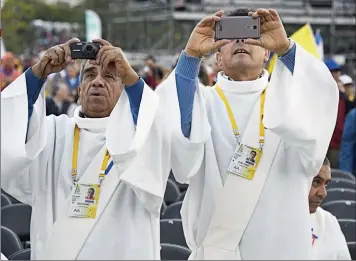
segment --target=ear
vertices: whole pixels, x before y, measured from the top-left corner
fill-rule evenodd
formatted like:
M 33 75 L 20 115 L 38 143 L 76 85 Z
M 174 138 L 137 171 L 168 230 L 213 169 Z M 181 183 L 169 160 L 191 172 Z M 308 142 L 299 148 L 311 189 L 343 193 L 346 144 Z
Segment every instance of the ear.
M 269 50 L 265 50 L 264 62 L 266 62 L 264 63 L 268 62 L 270 55 L 270 51 Z
M 79 84 L 78 89 L 78 94 L 80 97 L 81 91 L 81 86 Z
M 220 51 L 216 52 L 216 63 L 218 67 L 218 68 L 222 68 L 222 56 L 220 52 L 218 52 Z

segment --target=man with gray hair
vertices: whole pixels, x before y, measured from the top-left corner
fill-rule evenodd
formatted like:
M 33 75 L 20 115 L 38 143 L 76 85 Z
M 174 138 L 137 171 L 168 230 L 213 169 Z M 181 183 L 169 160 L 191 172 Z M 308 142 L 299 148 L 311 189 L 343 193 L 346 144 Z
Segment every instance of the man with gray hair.
M 65 260 L 88 259 L 110 260 L 160 259 L 159 224 L 159 215 L 170 167 L 169 155 L 163 152 L 170 148 L 162 126 L 157 96 L 138 76 L 126 59 L 121 49 L 102 39 L 94 40 L 101 45 L 95 60 L 85 61 L 82 68 L 79 91 L 80 105 L 71 119 L 66 115 L 57 116 L 51 115 L 46 117 L 43 85 L 48 75 L 63 70 L 71 61 L 70 43 L 79 42 L 77 38 L 66 43 L 55 46 L 46 51 L 42 58 L 2 92 L 1 99 L 1 134 L 1 183 L 4 190 L 19 200 L 32 206 L 31 235 L 31 259 L 60 259 Z M 87 199 L 87 191 L 95 191 L 95 196 Z

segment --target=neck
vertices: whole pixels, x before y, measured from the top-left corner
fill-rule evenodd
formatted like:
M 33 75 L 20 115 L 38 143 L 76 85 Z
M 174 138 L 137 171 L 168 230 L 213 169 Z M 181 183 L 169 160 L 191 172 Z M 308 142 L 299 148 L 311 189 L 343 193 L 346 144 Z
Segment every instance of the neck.
M 105 118 L 109 116 L 110 114 L 109 112 L 109 114 L 105 112 L 103 113 L 88 113 L 84 112 L 84 110 L 79 112 L 79 116 L 82 118 Z
M 223 72 L 228 76 L 235 81 L 252 81 L 258 79 L 263 73 L 263 67 L 262 69 L 254 70 L 246 70 L 242 71 L 236 70 L 229 71 L 227 70 Z

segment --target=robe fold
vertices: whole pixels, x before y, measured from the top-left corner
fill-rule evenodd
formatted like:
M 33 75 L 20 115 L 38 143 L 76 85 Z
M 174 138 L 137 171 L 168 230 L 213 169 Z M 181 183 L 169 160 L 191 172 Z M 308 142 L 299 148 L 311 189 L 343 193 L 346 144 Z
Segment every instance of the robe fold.
M 160 259 L 159 214 L 170 169 L 170 155 L 165 152 L 170 150 L 169 134 L 164 128 L 166 120 L 159 108 L 159 96 L 145 85 L 143 93 L 137 125 L 133 122 L 128 96 L 124 91 L 111 114 L 108 118 L 91 119 L 78 117 L 82 107 L 78 107 L 73 118 L 69 118 L 65 115 L 57 117 L 51 116 L 46 117 L 44 88 L 37 100 L 27 129 L 28 116 L 26 80 L 24 73 L 1 94 L 1 115 L 2 119 L 1 130 L 1 185 L 4 190 L 19 200 L 32 206 L 31 235 L 31 259 L 60 259 L 64 260 L 87 259 Z M 68 216 L 69 200 L 72 183 L 71 171 L 74 124 L 79 126 L 80 134 L 78 161 L 78 174 L 79 182 L 96 183 L 106 147 L 115 163 L 102 184 L 96 219 L 72 218 Z
M 170 116 L 170 124 L 172 135 L 172 169 L 178 182 L 190 183 L 181 210 L 184 232 L 188 246 L 192 250 L 191 259 L 310 259 L 312 251 L 310 241 L 310 220 L 308 208 L 308 196 L 311 180 L 322 166 L 335 124 L 338 104 L 338 91 L 337 86 L 326 66 L 303 49 L 297 45 L 294 71 L 293 75 L 281 61 L 277 62 L 267 91 L 263 121 L 265 128 L 265 144 L 262 157 L 254 179 L 252 181 L 228 173 L 227 169 L 237 143 L 224 104 L 220 99 L 214 87 L 198 88 L 195 94 L 192 115 L 191 133 L 189 139 L 184 137 L 181 130 L 179 105 L 177 95 L 175 74 L 174 70 L 166 81 L 156 90 L 160 96 L 161 105 Z M 243 139 L 258 142 L 259 129 L 255 119 L 255 127 L 251 129 L 250 118 L 253 113 L 255 105 L 268 82 L 268 72 L 264 71 L 262 77 L 253 81 L 237 82 L 229 80 L 220 73 L 217 82 L 229 102 Z
M 350 253 L 346 241 L 345 237 L 335 216 L 320 207 L 318 207 L 315 213 L 310 215 L 311 220 L 312 236 L 312 260 L 351 260 Z

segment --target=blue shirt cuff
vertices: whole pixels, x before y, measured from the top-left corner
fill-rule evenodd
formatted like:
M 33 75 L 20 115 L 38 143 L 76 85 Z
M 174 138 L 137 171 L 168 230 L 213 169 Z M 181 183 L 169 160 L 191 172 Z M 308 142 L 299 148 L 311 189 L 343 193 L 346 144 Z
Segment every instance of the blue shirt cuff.
M 200 68 L 200 64 L 201 60 L 200 58 L 188 56 L 184 51 L 182 51 L 177 64 L 176 69 L 176 74 L 187 77 L 187 78 L 194 79 L 198 77 L 198 75 Z
M 37 100 L 43 86 L 46 80 L 40 79 L 36 76 L 32 72 L 31 68 L 30 68 L 26 70 L 25 74 L 27 90 L 28 106 L 28 119 L 30 119 L 33 110 L 33 106 Z
M 137 124 L 138 115 L 141 101 L 143 93 L 144 86 L 144 82 L 142 78 L 140 77 L 138 81 L 132 85 L 124 87 L 129 99 L 131 111 L 135 125 Z
M 292 74 L 294 73 L 295 60 L 296 50 L 296 44 L 294 43 L 293 47 L 284 55 L 281 57 L 279 57 L 279 58 L 285 66 L 289 69 Z

